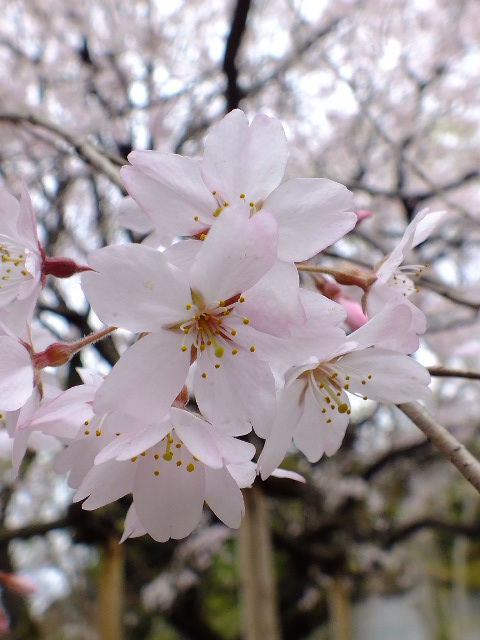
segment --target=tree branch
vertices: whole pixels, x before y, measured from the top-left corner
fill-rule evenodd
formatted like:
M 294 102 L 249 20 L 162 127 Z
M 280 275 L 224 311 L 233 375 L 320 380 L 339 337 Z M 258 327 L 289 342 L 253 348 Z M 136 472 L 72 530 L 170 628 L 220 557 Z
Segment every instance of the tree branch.
M 441 425 L 437 423 L 428 411 L 419 402 L 411 402 L 398 405 L 398 407 L 452 463 L 462 474 L 471 485 L 480 493 L 480 463 L 460 442 Z
M 432 376 L 441 377 L 452 377 L 469 379 L 476 380 L 480 380 L 480 372 L 461 370 L 459 370 L 441 366 L 435 366 L 427 368 Z
M 227 79 L 226 98 L 228 112 L 238 107 L 243 95 L 242 91 L 238 84 L 238 70 L 236 64 L 236 57 L 238 53 L 245 30 L 248 14 L 250 8 L 251 0 L 237 0 L 234 14 L 229 35 L 227 39 L 223 64 L 223 70 Z
M 68 129 L 49 120 L 41 115 L 32 113 L 25 113 L 10 111 L 0 112 L 0 122 L 8 122 L 19 125 L 29 124 L 36 127 L 40 127 L 58 136 L 74 148 L 76 152 L 85 162 L 98 171 L 106 176 L 126 194 L 124 187 L 120 179 L 119 167 L 114 164 L 107 156 L 90 142 L 88 140 L 86 136 L 77 134 Z

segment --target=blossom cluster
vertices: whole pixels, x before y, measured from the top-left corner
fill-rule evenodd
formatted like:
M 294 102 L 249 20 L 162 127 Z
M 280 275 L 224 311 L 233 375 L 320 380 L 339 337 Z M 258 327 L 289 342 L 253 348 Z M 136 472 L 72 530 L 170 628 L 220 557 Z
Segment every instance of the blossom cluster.
M 353 195 L 343 186 L 328 179 L 284 179 L 288 153 L 285 133 L 279 121 L 261 114 L 250 123 L 242 112 L 235 109 L 210 131 L 201 160 L 155 151 L 134 151 L 120 173 L 128 195 L 119 216 L 122 224 L 145 236 L 144 242 L 108 246 L 91 252 L 86 266 L 61 258 L 47 258 L 39 244 L 31 202 L 25 188 L 19 203 L 6 192 L 0 194 L 0 413 L 13 440 L 13 466 L 17 472 L 29 442 L 38 436 L 60 444 L 54 467 L 59 472 L 69 472 L 69 483 L 85 509 L 94 509 L 132 493 L 123 539 L 148 533 L 157 541 L 185 537 L 198 525 L 205 503 L 227 526 L 239 527 L 244 510 L 241 488 L 281 472 L 278 468 L 293 443 L 312 462 L 338 451 L 349 422 L 352 396 L 388 403 L 400 403 L 428 397 L 429 374 L 411 355 L 418 347 L 418 336 L 426 330 L 425 316 L 409 299 L 416 286 L 400 265 L 412 248 L 427 238 L 444 213 L 423 211 L 417 215 L 394 251 L 374 270 L 366 274 L 354 269 L 312 278 L 310 289 L 300 285 L 298 268 L 350 232 L 368 212 L 353 212 Z M 31 326 L 38 295 L 47 275 L 66 277 L 81 271 L 82 289 L 92 308 L 107 328 L 70 345 L 54 342 L 36 352 L 39 343 Z M 137 336 L 105 378 L 81 369 L 83 384 L 61 392 L 47 380 L 44 368 L 62 365 L 78 350 L 120 327 Z M 348 298 L 348 284 L 363 287 L 362 302 Z M 247 436 L 253 431 L 265 442 L 259 456 Z

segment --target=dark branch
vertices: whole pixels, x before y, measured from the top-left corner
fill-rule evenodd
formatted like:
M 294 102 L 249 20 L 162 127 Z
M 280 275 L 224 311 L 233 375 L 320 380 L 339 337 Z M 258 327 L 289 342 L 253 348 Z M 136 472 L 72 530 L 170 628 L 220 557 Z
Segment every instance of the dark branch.
M 227 85 L 225 94 L 227 102 L 227 112 L 239 107 L 238 106 L 244 94 L 238 84 L 238 70 L 236 64 L 236 58 L 242 41 L 246 26 L 247 18 L 251 3 L 251 0 L 237 0 L 234 14 L 229 35 L 227 40 L 224 57 L 223 70 L 227 79 Z

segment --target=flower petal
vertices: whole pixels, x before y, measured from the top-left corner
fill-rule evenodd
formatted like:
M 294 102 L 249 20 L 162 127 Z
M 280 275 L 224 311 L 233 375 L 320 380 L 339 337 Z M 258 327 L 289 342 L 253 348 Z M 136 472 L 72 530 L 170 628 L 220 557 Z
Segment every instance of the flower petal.
M 277 242 L 277 225 L 272 215 L 263 213 L 250 217 L 247 207 L 239 205 L 224 209 L 209 232 L 203 243 L 190 270 L 190 281 L 192 289 L 200 293 L 207 302 L 227 299 L 250 288 L 263 277 L 275 261 Z
M 88 263 L 95 271 L 82 273 L 82 287 L 86 296 L 97 314 L 104 322 L 136 332 L 156 330 L 166 323 L 178 320 L 179 310 L 185 310 L 185 306 L 191 299 L 189 286 L 180 271 L 168 263 L 162 253 L 151 248 L 135 244 L 104 247 L 90 254 Z
M 156 461 L 150 451 L 145 457 L 135 463 L 138 467 L 133 492 L 135 508 L 140 522 L 152 538 L 160 542 L 164 542 L 171 538 L 180 539 L 189 535 L 197 525 L 201 517 L 205 495 L 205 467 L 200 463 L 196 463 L 194 471 L 188 472 L 184 466 L 179 467 L 160 458 Z M 156 476 L 155 471 L 160 472 Z
M 210 190 L 215 190 L 230 204 L 237 202 L 241 194 L 245 195 L 247 203 L 251 201 L 255 203 L 266 198 L 269 193 L 278 186 L 284 174 L 288 153 L 286 137 L 280 122 L 265 115 L 256 116 L 249 127 L 245 113 L 237 109 L 226 115 L 211 131 L 206 139 L 204 154 L 201 164 L 203 180 Z
M 237 484 L 225 467 L 219 469 L 211 469 L 207 468 L 205 471 L 205 498 L 208 505 L 218 518 L 228 526 L 232 528 L 238 528 L 240 524 L 245 511 L 244 503 L 242 494 Z
M 132 166 L 123 166 L 120 173 L 123 182 L 131 196 L 150 217 L 157 229 L 168 238 L 180 235 L 193 235 L 202 231 L 206 224 L 210 225 L 215 220 L 211 216 L 218 206 L 217 202 L 203 182 L 198 161 L 188 157 L 157 151 L 134 151 L 127 157 Z
M 0 409 L 3 411 L 12 411 L 21 408 L 31 395 L 34 387 L 34 378 L 33 367 L 30 355 L 23 345 L 16 339 L 9 336 L 0 336 Z
M 283 261 L 301 261 L 309 259 L 341 238 L 355 226 L 358 217 L 351 211 L 353 204 L 353 197 L 346 187 L 328 179 L 292 179 L 281 185 L 265 200 L 262 211 L 271 211 L 277 220 L 279 229 L 278 256 Z
M 194 381 L 195 398 L 203 415 L 213 424 L 231 435 L 242 435 L 249 432 L 252 426 L 260 437 L 266 437 L 270 430 L 275 411 L 275 387 L 273 375 L 268 365 L 260 360 L 252 353 L 239 349 L 235 356 L 227 350 L 220 359 L 210 354 L 210 349 L 200 354 Z
M 166 330 L 162 330 L 156 333 L 148 335 L 138 341 L 124 353 L 107 377 L 95 396 L 94 405 L 95 412 L 101 414 L 119 410 L 146 424 L 158 422 L 159 416 L 164 416 L 185 382 L 190 365 L 190 353 L 181 351 L 182 335 Z

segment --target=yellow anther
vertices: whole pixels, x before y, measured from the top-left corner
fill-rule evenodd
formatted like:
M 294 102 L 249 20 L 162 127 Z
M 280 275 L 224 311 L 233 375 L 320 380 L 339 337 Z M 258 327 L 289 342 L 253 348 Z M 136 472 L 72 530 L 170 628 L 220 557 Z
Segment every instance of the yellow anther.
M 212 196 L 213 194 L 215 196 L 217 192 L 215 191 L 217 190 L 213 190 L 212 192 Z
M 199 219 L 199 217 L 198 216 L 194 216 L 194 221 L 198 221 Z
M 89 435 L 90 433 L 90 432 L 88 429 L 84 431 L 85 436 L 86 435 Z
M 181 448 L 182 444 L 181 446 L 181 443 L 178 443 L 174 446 L 178 449 Z
M 367 400 L 369 398 L 367 396 L 363 396 L 363 400 Z
M 89 420 L 85 420 L 84 425 L 88 426 L 87 425 L 89 424 Z
M 347 404 L 345 403 L 341 403 L 338 407 L 338 412 L 342 414 L 347 412 L 348 410 L 349 409 Z
M 369 379 L 373 378 L 371 377 L 373 376 L 369 374 L 367 377 Z
M 238 352 L 236 348 L 232 349 L 232 355 L 236 355 Z
M 246 317 L 244 317 L 243 320 L 243 324 L 248 325 L 249 323 L 249 319 Z
M 366 380 L 364 379 L 362 379 L 361 384 L 364 385 L 366 384 Z
M 239 299 L 240 304 L 241 303 L 245 302 L 245 299 L 242 295 Z
M 145 457 L 146 453 L 144 450 L 140 455 L 143 457 Z
M 177 465 L 178 467 L 182 465 L 182 461 L 180 460 L 179 459 L 176 463 L 176 467 Z
M 199 347 L 201 352 L 202 351 L 205 349 L 205 344 L 203 343 L 201 343 Z
M 95 434 L 97 437 L 101 436 L 101 430 L 97 429 L 95 433 Z
M 254 207 L 254 203 L 251 201 L 250 200 L 249 205 L 250 207 Z
M 159 459 L 159 454 L 157 453 L 154 454 L 154 459 L 157 459 L 155 460 Z
M 207 234 L 203 233 L 200 235 L 200 240 L 203 241 L 205 239 L 206 235 Z
M 218 304 L 219 304 L 220 307 L 224 307 L 225 306 L 225 302 L 224 300 L 220 300 Z
M 230 333 L 233 337 L 234 336 L 236 335 L 236 330 L 231 330 Z
M 240 194 L 240 198 L 243 199 L 245 198 L 245 194 L 241 193 L 243 194 Z
M 155 476 L 158 476 L 159 474 L 159 470 L 155 470 L 154 473 Z
M 189 463 L 186 468 L 188 472 L 192 472 L 194 470 L 194 466 L 193 463 Z
M 137 460 L 137 456 L 135 456 L 131 458 L 131 461 L 134 462 Z
M 181 349 L 183 352 L 187 351 L 187 347 L 186 345 L 182 345 L 181 348 Z
M 220 368 L 220 364 L 216 363 L 215 366 L 216 369 Z
M 190 310 L 191 309 L 191 305 L 192 304 L 188 303 L 185 305 L 186 309 L 186 310 Z
M 252 352 L 252 354 L 255 350 L 255 348 L 253 344 L 251 347 L 250 345 L 250 352 Z
M 201 377 L 205 379 L 206 377 L 206 373 L 204 372 L 202 372 Z
M 331 418 L 328 418 L 326 421 L 327 424 L 331 423 L 331 421 L 332 423 Z

